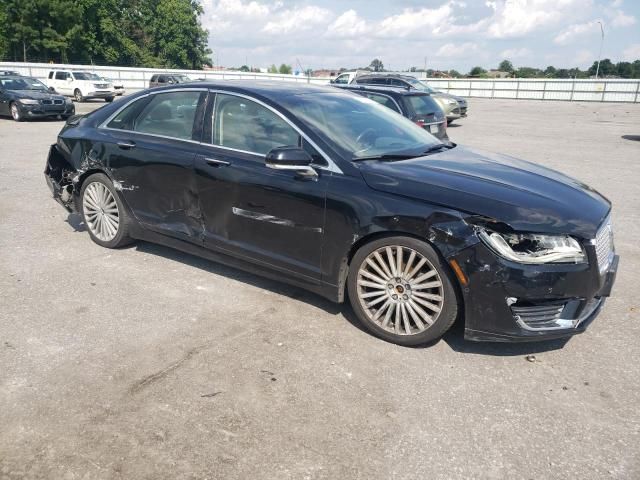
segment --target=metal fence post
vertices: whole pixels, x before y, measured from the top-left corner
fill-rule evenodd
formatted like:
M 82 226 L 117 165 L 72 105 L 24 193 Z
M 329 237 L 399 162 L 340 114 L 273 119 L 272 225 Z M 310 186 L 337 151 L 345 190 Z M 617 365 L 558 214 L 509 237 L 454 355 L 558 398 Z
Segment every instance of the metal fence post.
M 605 93 L 607 89 L 607 83 L 605 80 L 604 85 L 602 92 L 601 99 L 600 101 L 604 103 Z
M 516 78 L 516 94 L 515 99 L 519 99 L 520 80 L 520 79 L 519 79 Z
M 572 83 L 570 95 L 570 100 L 568 101 L 573 101 L 575 88 L 576 83 L 574 79 L 572 82 Z
M 636 86 L 636 90 L 635 94 L 634 103 L 636 103 L 638 102 L 638 98 L 640 90 L 640 80 L 637 80 Z
M 545 100 L 547 84 L 547 83 L 546 79 L 543 83 L 542 100 Z

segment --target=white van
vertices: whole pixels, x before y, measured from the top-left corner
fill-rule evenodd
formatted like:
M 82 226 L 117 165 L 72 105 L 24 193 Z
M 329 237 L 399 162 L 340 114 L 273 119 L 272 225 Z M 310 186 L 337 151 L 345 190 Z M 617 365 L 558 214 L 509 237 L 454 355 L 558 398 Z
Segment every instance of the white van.
M 68 70 L 50 70 L 45 84 L 52 90 L 59 94 L 72 97 L 78 102 L 93 98 L 102 98 L 107 102 L 112 102 L 116 94 L 113 84 L 104 80 L 94 73 L 86 71 Z

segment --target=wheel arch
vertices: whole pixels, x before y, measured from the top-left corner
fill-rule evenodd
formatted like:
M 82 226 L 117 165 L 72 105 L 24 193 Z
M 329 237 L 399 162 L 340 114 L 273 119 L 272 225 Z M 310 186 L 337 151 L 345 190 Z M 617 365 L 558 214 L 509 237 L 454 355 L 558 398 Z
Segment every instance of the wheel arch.
M 441 258 L 444 267 L 452 280 L 453 287 L 456 293 L 460 309 L 459 312 L 464 312 L 464 298 L 460 281 L 443 253 L 443 249 L 437 243 L 415 233 L 409 231 L 389 230 L 372 232 L 363 236 L 352 244 L 346 256 L 343 257 L 340 269 L 338 288 L 338 302 L 342 304 L 345 300 L 345 295 L 347 287 L 347 280 L 349 273 L 352 259 L 357 251 L 364 246 L 374 241 L 390 237 L 405 237 L 414 239 L 425 243 L 432 247 Z

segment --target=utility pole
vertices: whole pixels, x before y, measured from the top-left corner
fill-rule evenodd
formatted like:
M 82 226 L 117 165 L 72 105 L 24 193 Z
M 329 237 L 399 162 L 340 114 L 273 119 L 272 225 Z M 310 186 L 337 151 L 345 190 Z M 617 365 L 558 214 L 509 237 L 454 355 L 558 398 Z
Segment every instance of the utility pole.
M 599 52 L 598 57 L 596 73 L 596 80 L 598 77 L 602 51 L 603 44 L 604 38 L 604 32 L 603 25 L 601 21 L 597 21 L 597 22 L 600 26 L 601 32 L 601 39 Z

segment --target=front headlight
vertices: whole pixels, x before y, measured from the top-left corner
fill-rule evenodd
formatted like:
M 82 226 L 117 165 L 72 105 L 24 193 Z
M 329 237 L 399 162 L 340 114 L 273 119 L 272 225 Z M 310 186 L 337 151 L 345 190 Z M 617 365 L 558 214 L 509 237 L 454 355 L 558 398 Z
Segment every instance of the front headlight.
M 581 263 L 586 261 L 585 253 L 577 240 L 567 235 L 518 234 L 505 234 L 482 229 L 478 232 L 480 239 L 497 254 L 505 259 L 520 263 L 529 264 L 562 263 Z
M 447 98 L 446 97 L 445 101 L 447 104 L 452 105 L 457 105 L 458 103 L 455 99 Z
M 21 104 L 28 105 L 35 105 L 39 104 L 39 101 L 34 99 L 20 99 L 18 100 Z

